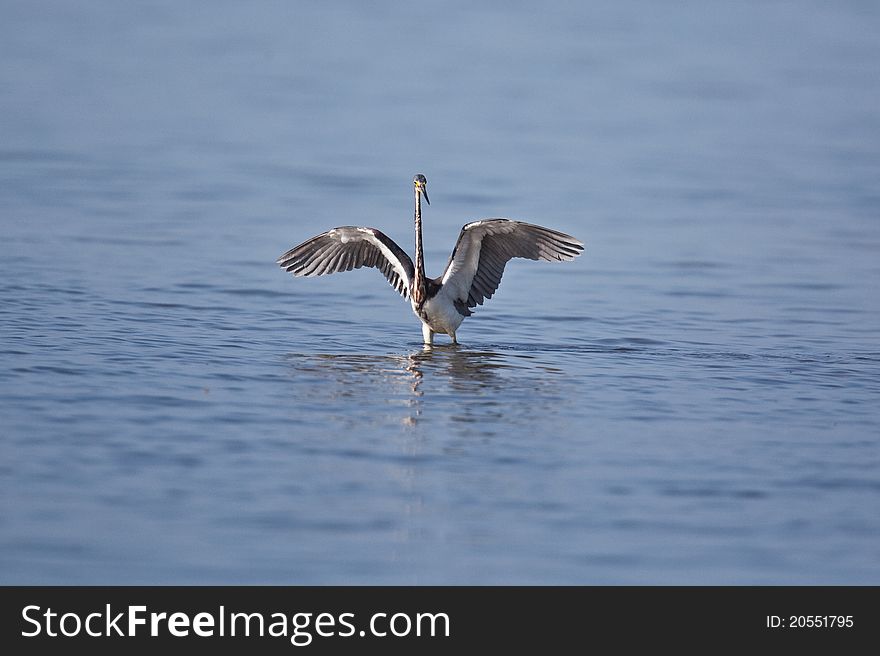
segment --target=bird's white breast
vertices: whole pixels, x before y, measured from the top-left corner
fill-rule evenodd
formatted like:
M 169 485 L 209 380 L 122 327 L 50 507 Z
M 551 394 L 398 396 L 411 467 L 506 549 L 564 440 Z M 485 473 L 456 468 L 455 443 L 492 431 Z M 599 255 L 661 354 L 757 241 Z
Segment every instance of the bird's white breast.
M 451 299 L 447 294 L 445 289 L 441 289 L 439 293 L 425 302 L 420 312 L 413 303 L 413 310 L 420 319 L 435 332 L 443 334 L 450 334 L 456 331 L 464 318 L 456 309 Z

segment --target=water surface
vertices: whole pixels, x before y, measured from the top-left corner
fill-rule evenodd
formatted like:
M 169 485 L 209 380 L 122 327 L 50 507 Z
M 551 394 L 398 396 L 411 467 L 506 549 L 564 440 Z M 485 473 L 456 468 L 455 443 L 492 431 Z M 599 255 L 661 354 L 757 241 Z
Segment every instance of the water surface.
M 539 12 L 529 3 L 423 5 L 343 3 L 12 3 L 0 25 L 0 435 L 0 582 L 40 584 L 230 583 L 873 584 L 880 582 L 880 340 L 880 113 L 880 16 L 871 3 L 814 3 L 555 3 Z M 573 233 L 588 244 L 584 256 L 564 265 L 513 261 L 497 295 L 461 326 L 460 345 L 425 350 L 412 311 L 374 270 L 302 281 L 283 274 L 273 260 L 293 244 L 338 224 L 376 225 L 411 251 L 411 178 L 426 174 L 432 203 L 425 211 L 428 274 L 439 274 L 463 222 L 492 215 L 524 219 Z

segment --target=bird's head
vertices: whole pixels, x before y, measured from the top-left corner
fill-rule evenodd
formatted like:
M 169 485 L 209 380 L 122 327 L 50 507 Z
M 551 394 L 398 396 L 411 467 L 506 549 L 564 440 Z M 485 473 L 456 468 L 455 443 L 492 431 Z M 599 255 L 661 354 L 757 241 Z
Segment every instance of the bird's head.
M 425 200 L 427 204 L 430 204 L 426 189 L 427 181 L 424 175 L 420 174 L 415 175 L 413 181 L 416 195 L 420 193 L 423 195 Z

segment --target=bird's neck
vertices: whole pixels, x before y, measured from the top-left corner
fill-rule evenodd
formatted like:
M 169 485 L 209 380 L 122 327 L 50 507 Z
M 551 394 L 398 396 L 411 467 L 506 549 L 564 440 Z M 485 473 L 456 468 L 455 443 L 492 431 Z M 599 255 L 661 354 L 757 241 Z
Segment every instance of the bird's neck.
M 420 194 L 416 190 L 415 199 L 415 212 L 414 216 L 415 226 L 415 252 L 416 258 L 415 273 L 413 282 L 412 299 L 420 307 L 426 299 L 426 281 L 424 263 L 421 214 Z

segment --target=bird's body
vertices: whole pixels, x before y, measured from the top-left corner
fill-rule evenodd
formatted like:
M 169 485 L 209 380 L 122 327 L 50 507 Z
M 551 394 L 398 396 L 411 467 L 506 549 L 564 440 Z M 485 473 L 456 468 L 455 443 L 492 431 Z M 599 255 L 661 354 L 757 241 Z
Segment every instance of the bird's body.
M 414 180 L 415 190 L 416 263 L 391 239 L 375 228 L 348 226 L 338 227 L 316 236 L 290 250 L 279 258 L 277 263 L 295 276 L 316 276 L 368 266 L 378 268 L 394 288 L 406 299 L 410 300 L 414 312 L 422 323 L 424 343 L 432 345 L 434 333 L 449 335 L 455 344 L 457 330 L 464 319 L 472 314 L 471 308 L 480 305 L 497 291 L 507 261 L 515 257 L 537 260 L 556 261 L 573 260 L 583 249 L 582 242 L 564 233 L 528 223 L 506 219 L 486 219 L 469 223 L 463 227 L 443 275 L 434 279 L 427 279 L 424 270 L 421 222 L 421 195 L 428 201 L 425 176 L 417 175 Z
M 455 341 L 456 331 L 467 315 L 463 314 L 456 308 L 454 299 L 450 298 L 449 289 L 439 285 L 435 279 L 432 283 L 440 287 L 432 297 L 430 294 L 420 309 L 415 302 L 411 302 L 414 312 L 422 322 L 424 343 L 431 343 L 432 339 L 431 333 L 437 333 L 449 335 Z

